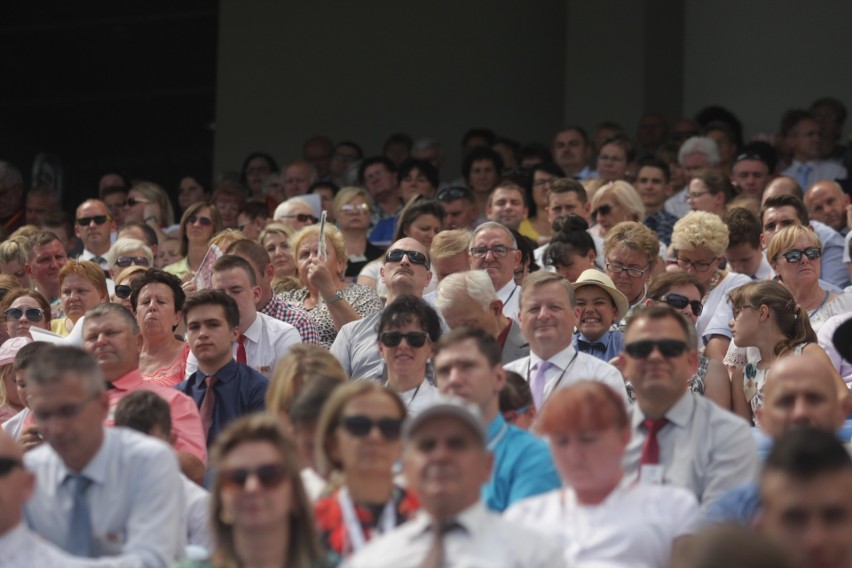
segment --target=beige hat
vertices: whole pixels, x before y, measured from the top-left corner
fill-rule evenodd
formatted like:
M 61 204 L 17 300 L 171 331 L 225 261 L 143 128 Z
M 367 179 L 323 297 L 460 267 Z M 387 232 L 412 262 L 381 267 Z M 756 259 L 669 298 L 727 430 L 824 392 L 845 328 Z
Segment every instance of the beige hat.
M 604 289 L 611 297 L 617 309 L 619 320 L 624 318 L 629 308 L 629 302 L 625 295 L 620 292 L 615 286 L 611 278 L 604 273 L 596 269 L 587 269 L 580 274 L 579 278 L 571 285 L 575 291 L 584 286 L 594 285 Z

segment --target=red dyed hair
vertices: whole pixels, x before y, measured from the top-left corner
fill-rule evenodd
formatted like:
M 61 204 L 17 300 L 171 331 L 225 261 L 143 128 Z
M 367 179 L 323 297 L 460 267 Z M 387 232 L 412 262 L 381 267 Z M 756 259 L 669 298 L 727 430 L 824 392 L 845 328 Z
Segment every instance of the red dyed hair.
M 629 426 L 629 419 L 623 398 L 610 387 L 598 381 L 581 381 L 566 388 L 559 389 L 552 393 L 538 418 L 538 430 L 545 435 L 584 430 L 605 430 L 612 427 L 620 430 Z

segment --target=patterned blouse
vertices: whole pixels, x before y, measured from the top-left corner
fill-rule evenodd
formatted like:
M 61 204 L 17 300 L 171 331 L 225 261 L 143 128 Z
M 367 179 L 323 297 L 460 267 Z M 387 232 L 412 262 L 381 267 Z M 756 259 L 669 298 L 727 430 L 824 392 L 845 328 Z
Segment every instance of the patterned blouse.
M 326 304 L 321 301 L 313 308 L 306 308 L 304 302 L 310 292 L 305 288 L 280 293 L 277 297 L 307 312 L 317 326 L 320 337 L 320 345 L 329 350 L 338 333 L 331 315 Z M 342 292 L 343 297 L 361 318 L 365 317 L 381 310 L 382 304 L 374 288 L 350 283 Z

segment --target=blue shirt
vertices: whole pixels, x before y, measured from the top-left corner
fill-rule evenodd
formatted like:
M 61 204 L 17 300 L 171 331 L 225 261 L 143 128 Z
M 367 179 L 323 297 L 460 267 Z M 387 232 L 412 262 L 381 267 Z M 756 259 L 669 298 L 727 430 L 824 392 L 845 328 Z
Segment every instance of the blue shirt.
M 702 521 L 707 524 L 717 524 L 733 523 L 745 526 L 752 526 L 761 508 L 761 501 L 758 482 L 750 482 L 727 491 L 718 499 L 710 505 L 704 513 Z
M 494 511 L 502 512 L 515 502 L 528 497 L 548 492 L 561 486 L 561 482 L 555 469 L 547 443 L 528 432 L 506 423 L 502 415 L 498 414 L 488 427 L 488 449 L 494 454 L 494 464 L 491 477 L 482 490 L 482 499 L 488 508 Z
M 230 422 L 246 414 L 263 411 L 265 407 L 265 396 L 269 383 L 268 379 L 250 367 L 237 363 L 233 360 L 213 374 L 218 378 L 214 386 L 216 398 L 211 425 L 208 433 L 207 444 L 210 445 L 220 431 Z M 207 391 L 205 380 L 208 376 L 199 370 L 174 387 L 191 397 L 200 408 Z
M 611 330 L 604 333 L 604 335 L 596 341 L 591 341 L 582 334 L 578 332 L 574 334 L 572 341 L 573 347 L 578 351 L 592 356 L 608 363 L 612 358 L 616 357 L 623 351 L 624 341 L 624 336 L 622 331 L 618 330 Z M 581 349 L 578 343 L 578 339 L 590 343 L 601 343 L 606 347 L 605 351 L 600 351 L 596 349 Z

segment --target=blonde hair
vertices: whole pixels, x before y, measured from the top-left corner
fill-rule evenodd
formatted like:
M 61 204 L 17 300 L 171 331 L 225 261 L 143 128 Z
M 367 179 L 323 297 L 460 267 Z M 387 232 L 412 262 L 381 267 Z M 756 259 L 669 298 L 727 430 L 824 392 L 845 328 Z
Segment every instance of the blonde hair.
M 467 253 L 470 246 L 471 236 L 470 231 L 464 229 L 443 230 L 434 237 L 429 250 L 429 255 L 432 260 L 448 258 L 455 255 L 463 252 Z
M 615 247 L 620 244 L 644 254 L 647 258 L 648 264 L 652 270 L 655 266 L 660 253 L 660 247 L 659 238 L 655 232 L 642 223 L 631 221 L 627 221 L 617 224 L 608 231 L 604 241 L 604 257 L 608 256 Z
M 331 246 L 334 250 L 339 261 L 343 261 L 343 268 L 337 276 L 342 278 L 348 256 L 346 252 L 346 247 L 344 237 L 338 228 L 330 224 L 326 224 L 325 231 L 326 244 Z M 298 260 L 298 251 L 304 241 L 309 238 L 319 238 L 320 226 L 319 224 L 307 226 L 298 231 L 294 236 L 292 240 L 291 247 L 297 260 Z
M 269 222 L 260 233 L 258 239 L 258 241 L 262 246 L 265 239 L 271 234 L 277 234 L 286 235 L 289 244 L 295 232 L 292 228 L 279 222 Z
M 16 261 L 20 262 L 22 269 L 27 260 L 27 252 L 29 249 L 29 237 L 20 236 L 18 237 L 11 237 L 0 244 L 0 263 L 6 263 Z
M 274 413 L 283 412 L 288 414 L 293 401 L 307 381 L 320 377 L 328 377 L 344 383 L 348 381 L 348 377 L 340 363 L 329 351 L 317 345 L 307 344 L 297 344 L 291 348 L 288 354 L 279 359 L 272 377 L 270 381 L 265 400 L 267 410 Z
M 645 208 L 640 196 L 633 186 L 627 182 L 622 180 L 618 180 L 608 183 L 600 187 L 594 194 L 591 199 L 591 210 L 597 209 L 598 204 L 607 194 L 612 193 L 616 201 L 630 211 L 634 217 L 634 221 L 643 221 L 645 216 Z
M 529 292 L 542 285 L 552 283 L 557 283 L 564 287 L 568 296 L 571 307 L 576 307 L 576 299 L 574 289 L 569 281 L 557 272 L 540 271 L 529 273 L 529 275 L 523 280 L 522 287 L 521 298 L 521 303 L 523 303 L 524 296 Z
M 173 208 L 167 194 L 163 188 L 152 182 L 146 181 L 142 181 L 134 184 L 127 192 L 135 191 L 143 195 L 146 199 L 159 204 L 162 217 L 161 222 L 163 227 L 167 227 L 173 225 L 175 221 L 175 217 Z
M 691 250 L 701 247 L 708 248 L 717 257 L 723 256 L 728 248 L 729 232 L 727 225 L 718 215 L 702 211 L 692 211 L 674 224 L 671 242 L 673 247 L 678 251 Z
M 116 240 L 110 248 L 105 256 L 110 267 L 114 266 L 119 257 L 131 251 L 141 250 L 148 261 L 148 267 L 153 267 L 153 251 L 144 242 L 134 238 L 124 237 Z
M 209 246 L 216 245 L 223 253 L 232 243 L 249 238 L 241 231 L 237 229 L 224 229 L 213 235 L 209 242 Z
M 343 206 L 349 203 L 357 197 L 361 197 L 365 202 L 369 208 L 368 213 L 374 209 L 374 203 L 372 197 L 366 189 L 358 186 L 349 186 L 341 189 L 334 198 L 332 207 L 336 219 L 340 217 Z
M 796 242 L 803 236 L 810 240 L 813 245 L 822 249 L 822 242 L 813 230 L 802 225 L 792 225 L 784 228 L 776 233 L 772 238 L 767 248 L 766 254 L 768 262 L 775 262 L 783 252 L 793 248 Z

